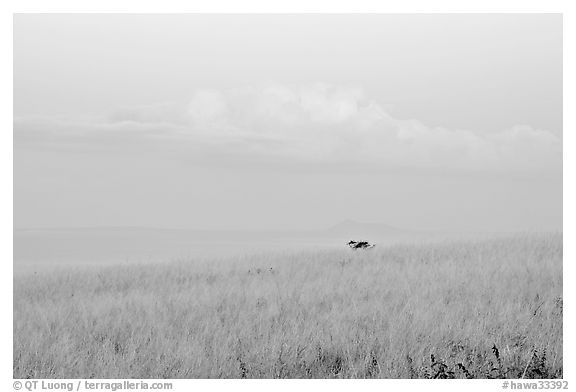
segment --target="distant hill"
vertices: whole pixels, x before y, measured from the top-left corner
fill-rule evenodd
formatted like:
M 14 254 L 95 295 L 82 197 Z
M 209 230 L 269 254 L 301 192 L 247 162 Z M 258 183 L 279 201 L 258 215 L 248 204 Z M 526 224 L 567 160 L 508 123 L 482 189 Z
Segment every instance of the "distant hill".
M 359 222 L 351 220 L 346 220 L 335 225 L 329 228 L 324 231 L 325 234 L 335 238 L 366 239 L 379 239 L 396 238 L 411 237 L 417 234 L 417 232 L 398 228 L 380 223 L 373 223 Z

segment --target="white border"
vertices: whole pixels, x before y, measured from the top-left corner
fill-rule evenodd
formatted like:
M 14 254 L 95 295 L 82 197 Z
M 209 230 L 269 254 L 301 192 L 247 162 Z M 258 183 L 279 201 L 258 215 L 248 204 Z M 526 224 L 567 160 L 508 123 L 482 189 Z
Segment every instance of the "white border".
M 358 13 L 436 13 L 440 12 L 453 13 L 560 13 L 565 12 L 570 1 L 554 0 L 541 1 L 533 0 L 518 1 L 500 0 L 490 0 L 471 2 L 467 2 L 455 0 L 437 0 L 433 1 L 421 0 L 390 1 L 386 2 L 375 0 L 284 0 L 280 1 L 260 0 L 217 0 L 203 1 L 169 0 L 161 1 L 140 0 L 111 0 L 89 1 L 57 0 L 48 1 L 38 0 L 29 0 L 25 1 L 13 1 L 11 12 L 50 12 L 54 13 L 63 12 L 71 13 L 78 12 L 99 12 L 103 13 L 114 12 L 145 13 L 206 13 Z
M 576 30 L 576 14 L 569 1 L 517 1 L 491 0 L 468 2 L 451 0 L 433 1 L 417 0 L 385 3 L 377 0 L 332 1 L 324 0 L 297 0 L 277 2 L 262 0 L 215 0 L 200 2 L 180 0 L 149 1 L 105 0 L 93 1 L 53 0 L 15 1 L 3 2 L 0 24 L 2 51 L 2 77 L 1 88 L 3 130 L 0 134 L 2 187 L 0 194 L 2 210 L 1 243 L 1 276 L 3 320 L 1 330 L 3 352 L 1 357 L 0 368 L 2 390 L 12 390 L 12 302 L 13 170 L 12 131 L 13 95 L 13 51 L 13 13 L 45 12 L 90 13 L 128 12 L 133 13 L 204 13 L 208 12 L 225 13 L 468 13 L 564 13 L 564 71 L 564 146 L 564 200 L 576 200 L 572 171 L 576 159 L 574 155 L 574 73 L 569 71 L 576 69 L 574 58 Z M 431 382 L 424 380 L 310 380 L 306 381 L 292 380 L 283 381 L 257 380 L 172 380 L 177 391 L 220 388 L 251 391 L 275 389 L 283 392 L 299 388 L 314 390 L 326 387 L 331 389 L 342 390 L 357 387 L 381 392 L 383 388 L 449 391 L 465 389 L 471 391 L 500 390 L 502 383 L 497 380 L 456 380 Z M 574 289 L 568 283 L 574 275 L 575 249 L 571 240 L 574 235 L 574 207 L 568 202 L 564 207 L 564 236 L 567 240 L 564 252 L 564 310 L 564 379 L 569 381 L 571 389 L 576 386 L 574 376 L 574 340 L 567 331 L 575 330 L 573 305 Z

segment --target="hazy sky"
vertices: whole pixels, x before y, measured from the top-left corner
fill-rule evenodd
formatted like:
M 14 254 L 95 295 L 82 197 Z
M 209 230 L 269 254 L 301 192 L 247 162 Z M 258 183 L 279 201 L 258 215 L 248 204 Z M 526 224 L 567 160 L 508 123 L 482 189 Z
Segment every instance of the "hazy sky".
M 14 21 L 14 196 L 16 227 L 133 226 L 208 228 L 322 228 L 348 218 L 417 229 L 488 230 L 561 229 L 562 219 L 562 17 L 558 15 L 69 15 L 16 15 Z

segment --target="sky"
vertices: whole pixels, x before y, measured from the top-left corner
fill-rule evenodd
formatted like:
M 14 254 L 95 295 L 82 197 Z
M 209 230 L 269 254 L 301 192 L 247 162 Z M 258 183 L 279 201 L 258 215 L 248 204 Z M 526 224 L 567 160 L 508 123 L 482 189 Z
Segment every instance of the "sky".
M 554 14 L 352 15 L 238 15 L 22 14 L 14 16 L 14 227 L 19 228 L 132 226 L 209 229 L 319 229 L 349 219 L 413 229 L 490 231 L 561 230 L 562 221 L 562 17 Z

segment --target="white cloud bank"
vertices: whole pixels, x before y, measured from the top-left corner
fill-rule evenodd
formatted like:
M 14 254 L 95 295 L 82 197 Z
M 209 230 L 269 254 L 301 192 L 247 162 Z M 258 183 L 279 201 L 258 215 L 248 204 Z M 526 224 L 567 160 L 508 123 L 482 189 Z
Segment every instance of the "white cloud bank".
M 116 111 L 104 121 L 82 121 L 20 118 L 15 120 L 15 147 L 36 144 L 61 148 L 82 145 L 94 148 L 101 146 L 128 148 L 142 144 L 162 146 L 174 144 L 180 149 L 189 148 L 208 157 L 213 153 L 223 157 L 227 154 L 304 162 L 341 163 L 357 163 L 390 168 L 394 167 L 457 170 L 562 170 L 562 139 L 550 131 L 535 129 L 527 125 L 516 125 L 497 133 L 430 127 L 419 121 L 394 118 L 376 102 L 366 97 L 361 89 L 318 84 L 297 87 L 275 84 L 221 90 L 209 89 L 196 91 L 187 104 L 168 103 Z

